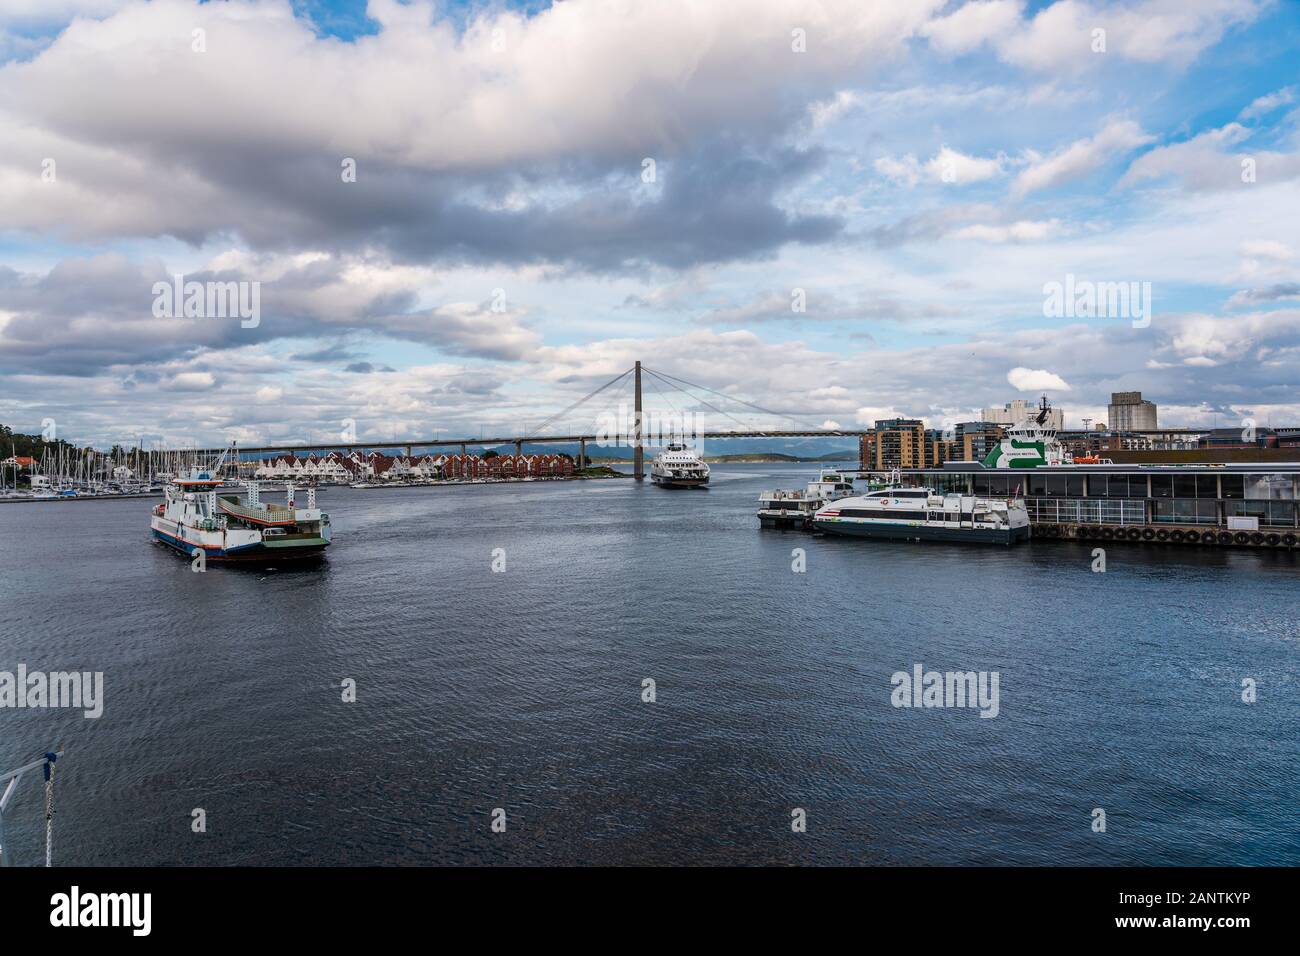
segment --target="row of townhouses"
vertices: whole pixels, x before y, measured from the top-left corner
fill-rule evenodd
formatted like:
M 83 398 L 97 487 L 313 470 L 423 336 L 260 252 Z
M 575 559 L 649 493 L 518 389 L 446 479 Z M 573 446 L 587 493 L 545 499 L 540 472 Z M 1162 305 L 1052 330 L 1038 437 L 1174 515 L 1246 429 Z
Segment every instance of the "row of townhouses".
M 390 480 L 563 477 L 572 475 L 575 467 L 571 458 L 560 454 L 500 455 L 485 458 L 475 455 L 388 456 L 375 451 L 366 456 L 356 451 L 348 455 L 332 452 L 321 457 L 313 453 L 303 458 L 290 454 L 262 460 L 256 466 L 255 477 L 259 479 L 316 482 L 346 482 L 375 479 Z

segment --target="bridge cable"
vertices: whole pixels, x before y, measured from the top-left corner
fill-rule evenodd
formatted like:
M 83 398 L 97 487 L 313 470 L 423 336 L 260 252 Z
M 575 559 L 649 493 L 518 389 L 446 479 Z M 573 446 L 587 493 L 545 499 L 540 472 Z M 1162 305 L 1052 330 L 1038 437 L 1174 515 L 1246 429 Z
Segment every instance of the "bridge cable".
M 715 406 L 703 399 L 693 395 L 663 378 L 660 374 L 648 369 L 643 366 L 643 370 L 656 377 L 664 380 L 666 384 L 681 391 L 693 400 L 697 402 L 740 425 L 744 431 L 762 431 L 759 429 L 754 429 L 748 423 L 744 422 L 727 412 Z
M 718 396 L 747 406 L 767 415 L 798 423 L 798 418 L 768 409 L 751 402 L 728 395 L 712 388 L 687 381 L 665 373 L 661 373 L 647 369 L 643 365 L 643 371 L 648 371 L 662 378 L 666 378 L 690 387 L 709 392 Z M 683 391 L 680 386 L 673 386 Z
M 667 393 L 652 381 L 646 379 L 646 383 L 653 389 L 654 395 L 658 398 L 663 400 L 682 421 L 683 441 L 685 438 L 685 416 L 682 412 L 671 399 Z
M 561 418 L 614 384 L 632 373 L 635 369 L 628 369 L 600 387 L 544 421 L 532 430 L 526 430 L 524 434 L 520 436 L 521 441 L 529 438 L 544 437 L 539 434 L 541 430 L 547 427 L 553 422 Z

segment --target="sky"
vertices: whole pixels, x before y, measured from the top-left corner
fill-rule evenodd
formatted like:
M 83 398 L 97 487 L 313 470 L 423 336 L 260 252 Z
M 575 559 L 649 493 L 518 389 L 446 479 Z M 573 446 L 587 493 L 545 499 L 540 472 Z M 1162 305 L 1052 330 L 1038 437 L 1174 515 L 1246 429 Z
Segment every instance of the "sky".
M 335 441 L 349 421 L 360 441 L 529 431 L 637 361 L 788 417 L 708 398 L 732 419 L 677 393 L 647 399 L 702 413 L 708 427 L 865 427 L 885 416 L 922 417 L 933 427 L 979 418 L 979 409 L 1046 393 L 1072 426 L 1104 420 L 1111 391 L 1138 390 L 1159 405 L 1162 426 L 1300 425 L 1300 4 L 1278 0 L 908 0 L 576 0 L 529 4 L 317 0 L 7 0 L 0 4 L 0 422 L 27 433 L 55 421 L 59 437 L 84 443 L 246 444 Z M 157 284 L 176 277 L 258 290 L 257 319 L 159 313 Z M 1050 290 L 1132 288 L 1130 308 L 1058 309 Z M 555 423 L 560 430 L 588 427 L 622 397 L 611 392 Z

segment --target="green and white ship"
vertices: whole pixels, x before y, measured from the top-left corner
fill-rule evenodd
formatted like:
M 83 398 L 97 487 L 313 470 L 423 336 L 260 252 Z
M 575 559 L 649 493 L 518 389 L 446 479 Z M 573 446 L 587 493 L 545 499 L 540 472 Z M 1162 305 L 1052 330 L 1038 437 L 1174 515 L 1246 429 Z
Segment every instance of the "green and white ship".
M 1016 498 L 999 499 L 957 494 L 940 494 L 929 488 L 905 487 L 895 482 L 891 487 L 831 502 L 818 510 L 811 521 L 814 530 L 828 534 L 892 540 L 955 542 L 1010 545 L 1030 538 L 1030 524 L 1024 501 Z

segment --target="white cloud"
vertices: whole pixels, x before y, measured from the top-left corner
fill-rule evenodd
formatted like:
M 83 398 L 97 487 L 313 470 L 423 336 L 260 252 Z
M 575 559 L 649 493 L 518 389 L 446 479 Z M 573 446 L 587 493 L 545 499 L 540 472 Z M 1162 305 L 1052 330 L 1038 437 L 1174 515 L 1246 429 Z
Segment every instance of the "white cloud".
M 1014 243 L 1036 242 L 1056 237 L 1062 233 L 1061 221 L 1056 219 L 1042 221 L 1020 220 L 1004 225 L 974 224 L 959 229 L 951 234 L 953 238 L 968 239 L 997 243 Z
M 1003 170 L 1003 162 L 1001 158 L 985 158 L 970 156 L 945 146 L 926 164 L 926 170 L 932 179 L 943 182 L 961 184 L 986 180 L 1000 175 Z
M 1023 0 L 977 0 L 966 3 L 947 16 L 931 20 L 919 32 L 928 39 L 931 46 L 945 54 L 966 54 L 987 42 L 1004 40 L 1020 28 Z
M 1289 301 L 1300 300 L 1300 282 L 1291 281 L 1239 291 L 1229 298 L 1225 305 L 1229 309 L 1250 308 Z
M 1208 130 L 1184 141 L 1152 149 L 1135 160 L 1117 184 L 1121 187 L 1131 187 L 1147 181 L 1175 180 L 1191 191 L 1217 191 L 1265 186 L 1276 181 L 1300 177 L 1300 153 L 1285 154 L 1264 150 L 1252 150 L 1242 145 L 1252 136 L 1252 130 L 1233 121 L 1222 127 Z M 1246 161 L 1254 170 L 1253 182 L 1242 178 Z
M 521 325 L 522 311 L 513 309 L 494 313 L 489 303 L 456 302 L 440 306 L 426 312 L 397 315 L 385 319 L 390 328 L 408 330 L 415 335 L 426 336 L 444 351 L 454 355 L 481 356 L 504 360 L 532 359 L 541 343 L 541 335 Z
M 1017 367 L 1010 370 L 1006 377 L 1008 382 L 1019 391 L 1070 391 L 1070 387 L 1060 376 L 1045 369 L 1031 369 L 1024 367 Z
M 201 391 L 211 389 L 216 385 L 215 377 L 209 372 L 184 372 L 174 375 L 165 387 L 169 390 L 178 391 Z
M 914 155 L 908 154 L 898 160 L 886 156 L 878 158 L 873 165 L 876 171 L 897 184 L 909 186 L 914 186 L 919 182 L 921 174 L 921 168 Z
M 1241 243 L 1241 256 L 1251 259 L 1269 259 L 1277 261 L 1288 261 L 1294 257 L 1294 251 L 1284 243 L 1269 239 L 1258 239 Z
M 814 130 L 818 130 L 837 121 L 861 105 L 863 101 L 863 95 L 857 91 L 841 90 L 829 99 L 815 102 L 809 106 L 810 119 Z
M 1293 263 L 1294 253 L 1289 246 L 1279 241 L 1270 239 L 1251 239 L 1241 243 L 1239 249 L 1241 258 L 1239 271 L 1230 277 L 1230 281 L 1253 284 L 1272 283 L 1275 290 L 1289 280 L 1298 278 Z M 1234 307 L 1244 301 L 1258 300 L 1263 290 L 1256 288 L 1245 292 L 1239 292 L 1235 297 Z
M 891 405 L 880 405 L 878 406 L 863 406 L 858 408 L 855 413 L 855 423 L 862 426 L 871 427 L 876 421 L 884 419 L 911 417 Z
M 98 17 L 110 14 L 125 6 L 129 0 L 5 0 L 4 6 L 0 6 L 0 24 L 60 23 L 81 16 Z
M 944 145 L 931 159 L 921 164 L 912 153 L 897 159 L 886 156 L 874 161 L 874 167 L 880 174 L 901 185 L 914 186 L 923 178 L 933 182 L 951 185 L 959 185 L 987 180 L 1002 174 L 1004 167 L 1004 157 L 986 158 L 968 155 Z
M 1288 105 L 1296 101 L 1296 86 L 1288 86 L 1266 95 L 1257 98 L 1242 111 L 1239 118 L 1243 120 L 1252 120 L 1262 118 L 1282 106 Z
M 1153 137 L 1145 133 L 1135 121 L 1112 119 L 1094 136 L 1076 141 L 1045 158 L 1035 157 L 1027 168 L 1019 174 L 1013 185 L 1013 193 L 1019 196 L 1080 178 L 1096 170 L 1113 157 L 1124 154 L 1152 141 Z
M 821 94 L 860 74 L 863 63 L 894 59 L 942 0 L 887 4 L 826 0 L 793 13 L 785 0 L 662 0 L 653 4 L 574 0 L 526 16 L 510 11 L 483 12 L 459 35 L 449 19 L 435 19 L 429 3 L 372 2 L 369 10 L 385 29 L 347 44 L 317 34 L 283 2 L 156 0 L 129 4 L 107 20 L 78 20 L 34 60 L 0 68 L 0 131 L 11 146 L 18 130 L 25 129 L 19 148 L 5 150 L 18 170 L 39 169 L 39 157 L 101 153 L 67 181 L 104 196 L 116 185 L 116 205 L 135 204 L 143 216 L 159 183 L 149 157 L 166 162 L 171 190 L 188 184 L 191 218 L 219 199 L 220 187 L 201 160 L 215 150 L 242 149 L 269 165 L 287 154 L 338 157 L 355 157 L 360 178 L 381 162 L 431 172 L 478 171 L 572 157 L 639 162 L 643 155 L 666 157 L 696 136 L 727 129 L 766 134 L 782 122 L 788 93 Z M 29 177 L 0 191 L 0 218 L 45 226 L 95 205 L 86 194 L 53 204 L 52 193 L 30 189 Z M 812 49 L 805 55 L 791 53 L 791 24 L 806 29 Z M 191 51 L 191 30 L 206 29 L 207 52 Z
M 998 34 L 995 44 L 1000 56 L 1008 62 L 1034 70 L 1076 72 L 1104 68 L 1110 56 L 1145 63 L 1165 62 L 1184 66 L 1220 39 L 1229 28 L 1252 22 L 1270 0 L 1143 0 L 1139 2 L 1087 3 L 1076 0 L 1057 0 L 1011 31 Z M 1105 30 L 1105 51 L 1095 51 L 1095 30 Z
M 1294 352 L 1293 340 L 1300 332 L 1300 309 L 1270 312 L 1259 312 L 1234 316 L 1228 319 L 1213 315 L 1200 313 L 1183 316 L 1169 338 L 1157 351 L 1157 357 L 1170 358 L 1185 365 L 1207 367 L 1221 364 L 1257 362 L 1265 359 L 1281 345 L 1289 352 Z

